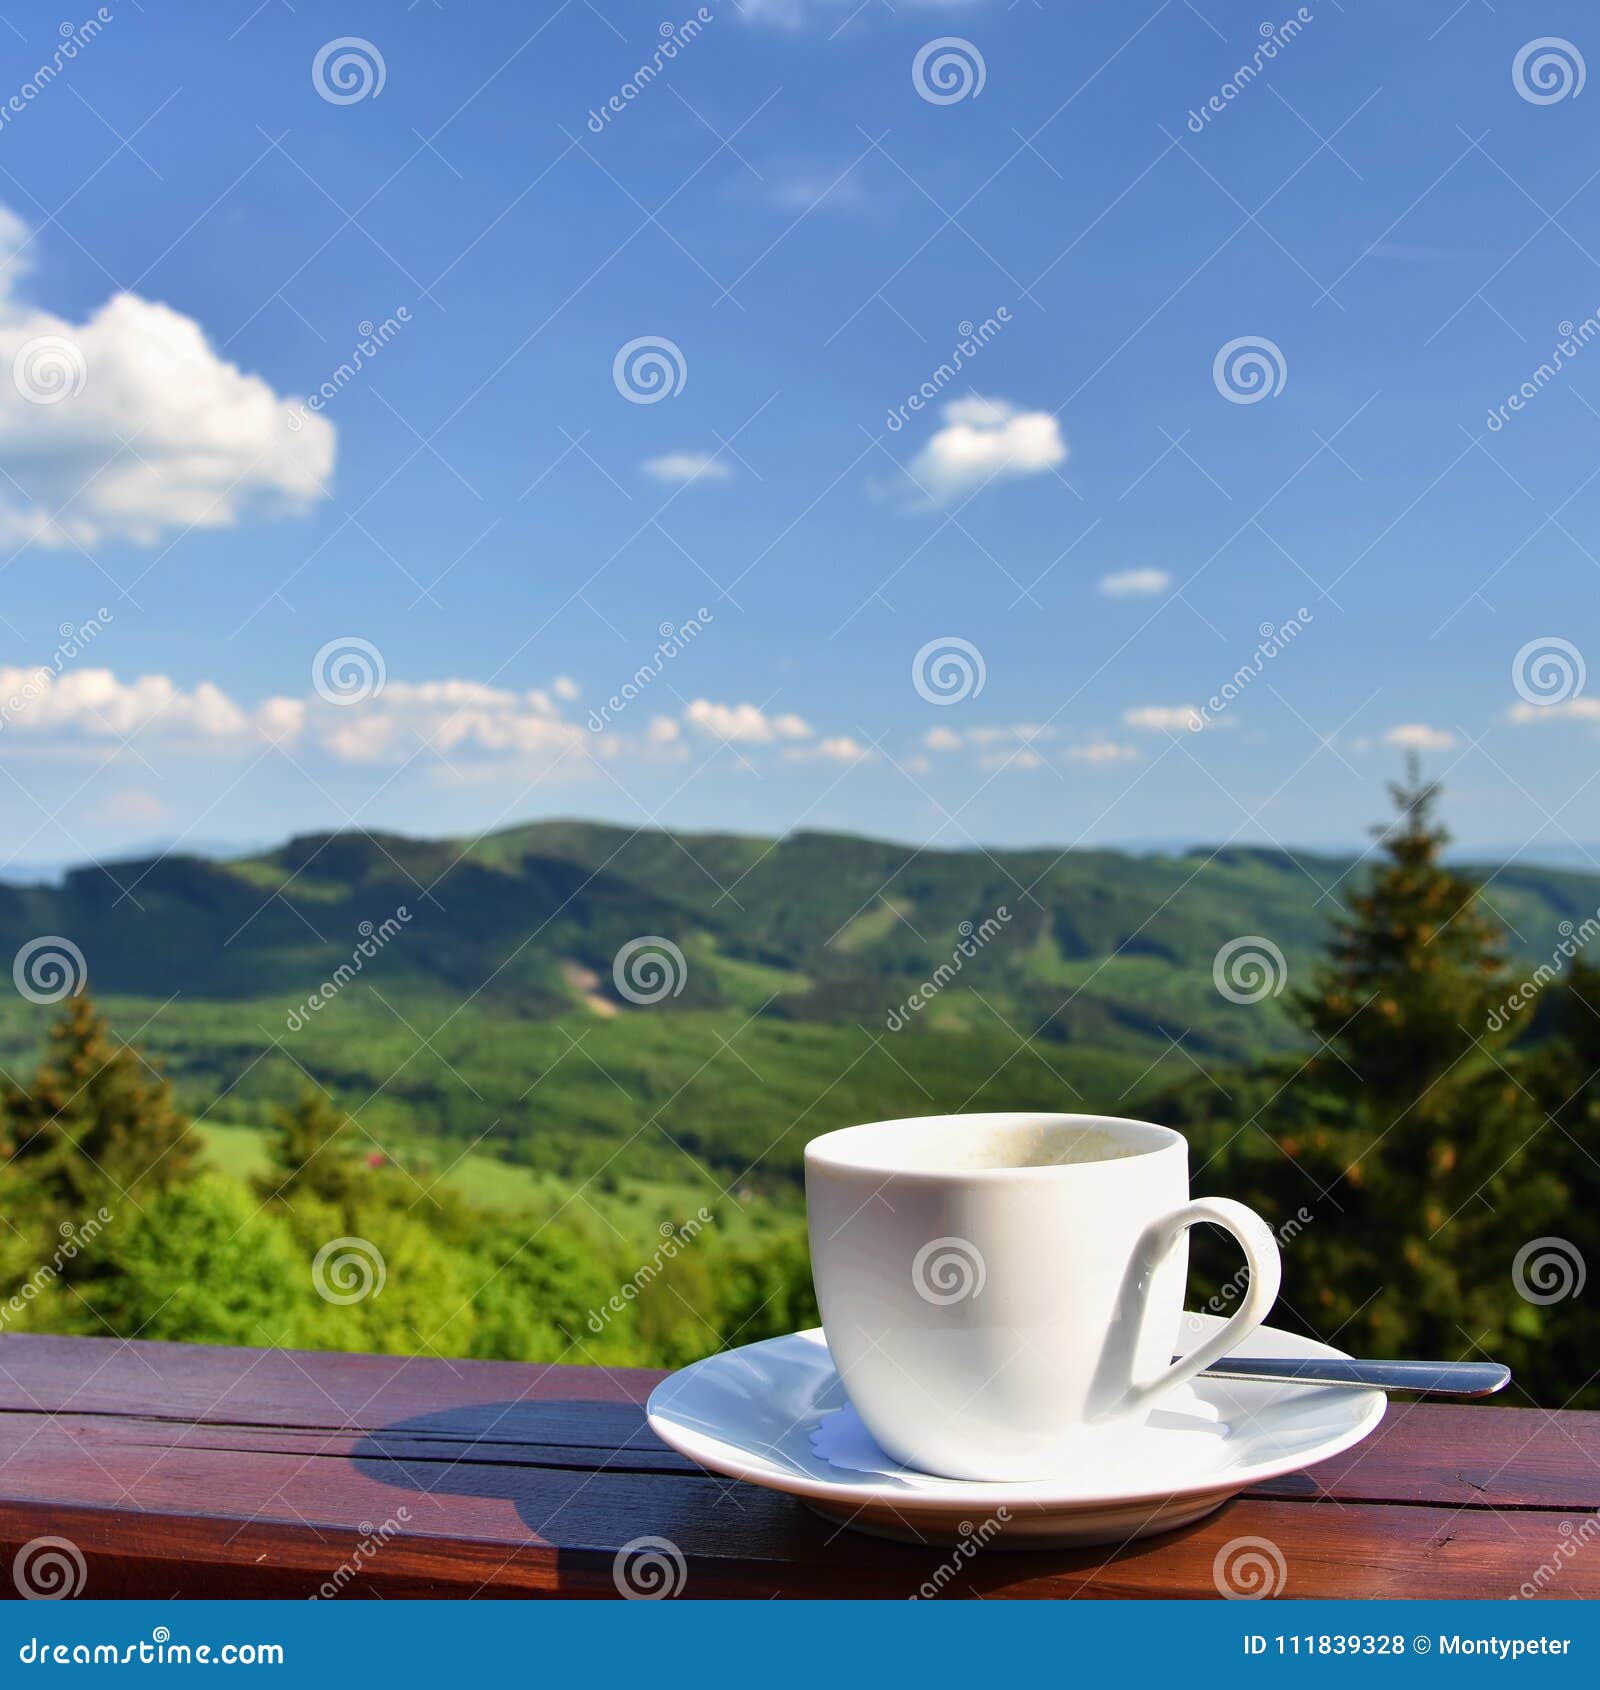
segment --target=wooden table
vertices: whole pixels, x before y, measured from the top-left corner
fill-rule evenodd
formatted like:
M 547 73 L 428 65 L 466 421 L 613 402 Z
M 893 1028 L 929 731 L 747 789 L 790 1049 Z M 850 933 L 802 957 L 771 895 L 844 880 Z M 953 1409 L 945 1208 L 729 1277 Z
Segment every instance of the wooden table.
M 615 1595 L 617 1551 L 645 1537 L 667 1541 L 682 1558 L 682 1596 L 908 1596 L 949 1560 L 949 1551 L 885 1543 L 825 1522 L 791 1499 L 711 1477 L 659 1444 L 642 1419 L 655 1372 L 0 1335 L 0 1550 L 9 1569 L 18 1548 L 44 1535 L 68 1539 L 82 1555 L 85 1596 Z M 1554 1597 L 1600 1596 L 1600 1414 L 1396 1402 L 1369 1442 L 1314 1469 L 1260 1487 L 1194 1527 L 1115 1550 L 980 1552 L 940 1587 L 945 1596 L 1215 1597 L 1213 1566 L 1223 1547 L 1242 1537 L 1268 1539 L 1283 1555 L 1286 1597 L 1509 1597 L 1527 1583 Z

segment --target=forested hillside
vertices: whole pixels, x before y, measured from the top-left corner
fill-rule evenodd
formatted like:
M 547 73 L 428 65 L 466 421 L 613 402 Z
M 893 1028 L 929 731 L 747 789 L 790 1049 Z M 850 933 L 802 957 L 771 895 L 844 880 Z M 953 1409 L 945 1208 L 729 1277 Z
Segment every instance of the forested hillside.
M 226 863 L 179 857 L 75 870 L 61 888 L 0 887 L 0 954 L 10 956 L 42 934 L 70 940 L 113 1027 L 164 1059 L 183 1105 L 216 1121 L 260 1126 L 310 1078 L 396 1154 L 419 1141 L 449 1140 L 569 1178 L 596 1171 L 627 1142 L 629 1172 L 681 1177 L 684 1149 L 729 1179 L 792 1184 L 803 1139 L 828 1126 L 883 1113 L 1084 1102 L 1123 1108 L 1187 1073 L 1295 1048 L 1300 1038 L 1280 993 L 1241 1005 L 1214 986 L 1217 951 L 1240 936 L 1263 936 L 1284 954 L 1289 985 L 1300 983 L 1342 899 L 1370 864 L 1240 848 L 1173 856 L 1074 851 L 923 851 L 852 837 L 800 834 L 777 841 L 555 822 L 458 842 L 357 834 L 298 838 L 272 854 Z M 1485 901 L 1503 916 L 1511 950 L 1546 955 L 1563 920 L 1582 922 L 1600 905 L 1600 876 L 1513 866 L 1495 871 Z M 644 937 L 668 941 L 683 962 L 654 946 L 671 979 L 660 995 L 619 987 L 618 955 Z M 0 1015 L 0 1062 L 26 1062 L 48 1017 L 26 997 L 8 996 Z
M 1495 1355 L 1513 1363 L 1524 1398 L 1553 1407 L 1596 1403 L 1587 1263 L 1600 1247 L 1600 976 L 1584 949 L 1599 933 L 1600 878 L 1516 867 L 1466 873 L 1447 864 L 1435 790 L 1412 775 L 1368 858 L 1355 862 L 1252 851 L 1141 858 L 1105 853 L 923 853 L 852 838 L 689 838 L 553 823 L 462 845 L 362 836 L 299 840 L 271 855 L 228 864 L 181 860 L 80 871 L 62 887 L 0 891 L 0 946 L 15 955 L 0 1109 L 0 1327 L 443 1354 L 673 1363 L 814 1319 L 798 1178 L 803 1143 L 830 1126 L 891 1115 L 1006 1107 L 1145 1115 L 1188 1134 L 1196 1191 L 1240 1195 L 1276 1227 L 1286 1260 L 1278 1320 L 1365 1354 Z M 1226 1243 L 1197 1238 L 1190 1304 L 1225 1312 L 1241 1284 Z

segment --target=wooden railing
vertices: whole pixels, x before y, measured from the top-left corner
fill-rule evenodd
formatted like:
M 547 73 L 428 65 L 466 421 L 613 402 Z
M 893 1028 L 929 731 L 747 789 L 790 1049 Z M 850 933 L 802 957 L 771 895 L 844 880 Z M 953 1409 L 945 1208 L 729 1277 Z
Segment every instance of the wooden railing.
M 84 1596 L 617 1595 L 618 1553 L 641 1538 L 665 1539 L 682 1559 L 681 1596 L 908 1596 L 948 1561 L 949 1552 L 882 1542 L 822 1520 L 791 1499 L 705 1474 L 655 1440 L 642 1415 L 654 1372 L 8 1335 L 0 1338 L 0 1548 L 15 1580 L 17 1552 L 43 1537 L 62 1539 L 66 1578 Z M 1600 1414 L 1396 1402 L 1369 1442 L 1314 1469 L 1259 1487 L 1192 1528 L 1111 1551 L 983 1551 L 938 1584 L 943 1596 L 1216 1596 L 1214 1566 L 1223 1547 L 1242 1537 L 1265 1538 L 1283 1554 L 1286 1597 L 1600 1596 Z

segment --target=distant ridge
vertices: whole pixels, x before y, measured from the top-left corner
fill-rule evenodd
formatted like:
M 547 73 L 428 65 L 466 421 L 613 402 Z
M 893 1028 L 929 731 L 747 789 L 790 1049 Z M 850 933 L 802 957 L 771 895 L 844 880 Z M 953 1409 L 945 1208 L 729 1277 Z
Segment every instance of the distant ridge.
M 629 1172 L 682 1180 L 688 1160 L 736 1181 L 755 1163 L 792 1183 L 804 1139 L 827 1126 L 885 1113 L 1044 1106 L 1126 1114 L 1161 1086 L 1302 1044 L 1289 1007 L 1312 975 L 1342 895 L 1368 868 L 1358 857 L 1236 845 L 1171 854 L 1106 850 L 926 850 L 862 837 L 806 831 L 775 840 L 723 832 L 690 834 L 557 819 L 455 841 L 377 832 L 310 833 L 246 857 L 152 856 L 70 869 L 58 885 L 0 885 L 0 966 L 44 936 L 68 942 L 117 1030 L 167 1065 L 187 1106 L 208 1120 L 257 1125 L 310 1084 L 356 1112 L 367 1134 L 477 1143 L 567 1180 L 625 1155 Z M 1600 874 L 1518 862 L 1494 871 L 1486 897 L 1506 921 L 1508 946 L 1548 960 L 1564 920 L 1577 928 L 1600 907 Z M 25 1074 L 57 1009 L 20 991 L 0 994 L 0 1065 Z M 1282 953 L 1273 991 L 1243 1002 L 1218 990 L 1213 968 L 1236 941 Z M 641 952 L 660 959 L 656 972 L 630 975 L 624 963 Z
M 35 860 L 0 866 L 0 885 L 58 885 L 74 868 L 115 863 L 144 863 L 170 854 L 219 862 L 269 855 L 281 847 L 268 840 L 239 841 L 175 838 L 142 842 L 119 847 L 94 860 L 78 857 Z M 988 849 L 999 855 L 1020 850 L 1028 852 L 1067 850 L 1117 854 L 1135 858 L 1153 856 L 1188 857 L 1241 848 L 1268 852 L 1283 849 L 1297 856 L 1356 860 L 1372 849 L 1370 840 L 1309 844 L 1290 842 L 1280 848 L 1267 841 L 1223 844 L 1204 837 L 1176 835 L 1069 847 L 1046 841 L 1023 847 L 929 845 L 923 851 L 959 855 Z M 1600 873 L 1600 844 L 1553 843 L 1453 846 L 1445 853 L 1449 861 L 1487 871 L 1513 863 Z M 608 830 L 624 836 L 631 830 L 618 824 L 557 818 L 547 821 L 518 825 L 483 836 L 518 835 L 530 828 Z M 448 836 L 436 840 L 432 835 L 374 830 L 370 837 L 394 839 L 408 844 L 449 843 Z M 731 834 L 722 830 L 666 830 L 686 839 L 760 838 L 766 843 L 768 836 Z M 876 839 L 869 835 L 839 834 L 887 845 L 895 842 L 916 850 L 913 844 Z M 299 837 L 324 838 L 329 835 L 315 832 Z
M 730 833 L 678 833 L 567 819 L 519 825 L 468 840 L 420 839 L 377 830 L 302 834 L 269 851 L 225 858 L 158 853 L 67 870 L 59 885 L 0 885 L 0 957 L 42 932 L 69 935 L 85 952 L 99 992 L 221 1001 L 302 992 L 346 957 L 362 924 L 407 907 L 406 936 L 371 972 L 397 989 L 470 993 L 483 1008 L 512 1004 L 519 1014 L 561 1015 L 584 1000 L 571 984 L 572 966 L 608 977 L 617 948 L 638 935 L 661 934 L 702 957 L 674 1008 L 746 1005 L 802 1022 L 870 1019 L 949 960 L 963 929 L 1005 908 L 1005 940 L 964 961 L 961 984 L 1004 1002 L 1033 1027 L 1116 1046 L 1177 1026 L 1221 1031 L 1233 1019 L 1208 1000 L 1210 967 L 1218 947 L 1242 933 L 1267 935 L 1292 960 L 1314 953 L 1359 858 L 1240 844 L 1168 854 L 1102 850 L 924 850 L 858 836 L 802 831 L 776 840 Z M 1522 862 L 1494 870 L 1488 895 L 1532 953 L 1563 919 L 1583 919 L 1600 903 L 1600 875 Z M 1254 1015 L 1222 1048 L 1270 1037 L 1275 1020 Z

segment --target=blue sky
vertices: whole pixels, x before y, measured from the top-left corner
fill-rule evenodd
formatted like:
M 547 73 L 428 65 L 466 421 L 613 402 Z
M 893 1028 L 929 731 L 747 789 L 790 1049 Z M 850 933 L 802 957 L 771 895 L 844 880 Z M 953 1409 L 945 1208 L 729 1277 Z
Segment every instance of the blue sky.
M 1331 3 L 1282 11 L 1266 57 L 1261 13 L 1211 0 L 1130 6 L 789 1 L 712 6 L 658 59 L 662 26 L 698 18 L 628 5 L 128 3 L 58 56 L 58 24 L 8 12 L 0 109 L 0 355 L 0 775 L 13 863 L 110 853 L 150 840 L 256 841 L 347 824 L 446 834 L 557 814 L 762 832 L 831 827 L 949 845 L 1197 839 L 1332 845 L 1357 839 L 1409 743 L 1448 781 L 1450 818 L 1466 844 L 1563 846 L 1600 840 L 1600 692 L 1578 684 L 1583 654 L 1600 663 L 1600 356 L 1581 327 L 1600 310 L 1600 90 L 1577 87 L 1600 46 L 1584 7 Z M 663 658 L 661 628 L 695 630 Z

